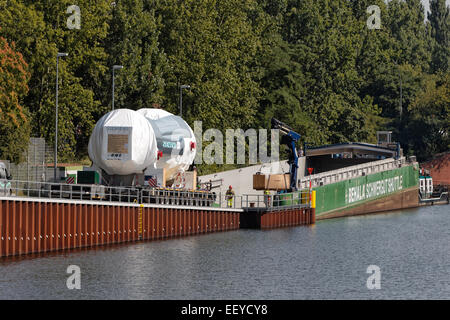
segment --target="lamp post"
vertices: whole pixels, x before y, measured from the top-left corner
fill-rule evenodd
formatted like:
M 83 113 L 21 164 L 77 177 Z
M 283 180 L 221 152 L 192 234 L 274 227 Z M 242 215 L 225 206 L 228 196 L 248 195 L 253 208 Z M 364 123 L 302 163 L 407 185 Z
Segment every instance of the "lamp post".
M 180 117 L 182 117 L 182 90 L 184 89 L 188 89 L 192 88 L 188 85 L 181 85 L 180 88 L 180 98 L 179 107 L 180 113 Z
M 114 96 L 115 84 L 115 70 L 119 70 L 123 68 L 123 66 L 121 65 L 114 65 L 112 68 L 112 110 L 114 110 L 114 100 L 115 94 Z
M 56 84 L 56 100 L 55 121 L 55 140 L 54 161 L 54 179 L 56 183 L 57 181 L 57 161 L 58 141 L 58 99 L 59 79 L 59 58 L 68 56 L 68 53 L 57 53 Z

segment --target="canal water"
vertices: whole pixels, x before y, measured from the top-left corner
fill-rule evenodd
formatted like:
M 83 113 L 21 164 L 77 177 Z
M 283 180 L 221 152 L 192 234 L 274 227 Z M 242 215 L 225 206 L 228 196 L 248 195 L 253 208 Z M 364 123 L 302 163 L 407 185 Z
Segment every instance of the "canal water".
M 352 299 L 450 299 L 450 206 L 443 205 L 378 214 L 319 221 L 313 227 L 296 227 L 268 231 L 244 230 L 162 241 L 110 246 L 94 249 L 86 249 L 42 255 L 0 259 L 0 299 Z M 79 266 L 81 273 L 80 290 L 69 290 L 66 283 L 69 276 L 66 269 L 71 265 Z M 367 282 L 372 273 L 367 273 L 367 268 L 372 265 L 379 267 L 379 289 L 368 289 Z

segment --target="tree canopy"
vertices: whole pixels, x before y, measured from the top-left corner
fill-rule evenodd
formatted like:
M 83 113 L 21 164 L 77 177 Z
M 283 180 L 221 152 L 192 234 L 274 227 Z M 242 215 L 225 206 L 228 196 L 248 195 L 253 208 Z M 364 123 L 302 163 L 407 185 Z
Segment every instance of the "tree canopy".
M 28 71 L 28 66 L 20 53 L 16 51 L 14 43 L 11 46 L 4 37 L 0 37 L 0 153 L 2 157 L 15 161 L 20 161 L 24 149 L 27 147 L 30 131 L 30 121 L 28 117 L 27 111 L 22 104 L 22 98 L 28 93 L 28 83 L 30 75 Z
M 113 2 L 98 0 L 81 0 L 76 3 L 81 12 L 66 10 L 74 3 L 68 0 L 0 0 L 0 133 L 0 158 L 18 161 L 30 136 L 44 137 L 51 144 L 54 138 L 56 52 L 66 52 L 70 55 L 59 60 L 59 155 L 62 160 L 71 161 L 86 158 L 88 140 L 96 121 L 111 108 L 111 67 L 116 64 L 125 66 L 116 73 L 115 107 L 133 109 L 159 107 L 178 114 L 179 87 L 186 83 L 192 88 L 183 92 L 183 117 L 192 125 L 195 120 L 203 120 L 203 129 L 216 128 L 225 133 L 226 128 L 270 128 L 270 118 L 275 117 L 287 123 L 302 135 L 302 142 L 318 144 L 358 141 L 375 142 L 376 131 L 380 129 L 392 130 L 407 152 L 425 160 L 434 153 L 448 150 L 448 88 L 450 52 L 449 37 L 449 9 L 443 0 L 431 0 L 427 20 L 420 0 L 351 0 L 117 0 Z M 371 4 L 380 7 L 380 29 L 370 29 L 366 23 L 371 14 L 366 11 Z M 81 28 L 68 27 L 78 17 Z

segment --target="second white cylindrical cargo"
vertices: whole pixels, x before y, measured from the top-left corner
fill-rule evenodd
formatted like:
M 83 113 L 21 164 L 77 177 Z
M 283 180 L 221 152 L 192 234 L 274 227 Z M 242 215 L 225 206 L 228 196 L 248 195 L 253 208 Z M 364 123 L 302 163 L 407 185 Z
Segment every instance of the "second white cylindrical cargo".
M 156 164 L 157 169 L 166 169 L 166 176 L 167 180 L 174 179 L 178 173 L 186 171 L 193 162 L 196 154 L 196 141 L 194 133 L 188 124 L 180 117 L 160 109 L 140 109 L 137 112 L 144 116 L 149 122 L 152 127 L 156 139 L 158 151 L 160 152 L 160 157 Z

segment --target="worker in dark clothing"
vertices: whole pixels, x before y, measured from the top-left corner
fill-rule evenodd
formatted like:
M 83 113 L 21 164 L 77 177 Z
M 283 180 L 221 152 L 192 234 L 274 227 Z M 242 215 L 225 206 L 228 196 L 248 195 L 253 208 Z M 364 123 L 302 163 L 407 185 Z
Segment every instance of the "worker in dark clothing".
M 234 190 L 233 192 L 232 187 L 230 184 L 229 188 L 226 193 L 227 205 L 230 209 L 233 205 L 233 199 L 235 195 Z

